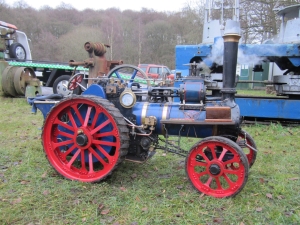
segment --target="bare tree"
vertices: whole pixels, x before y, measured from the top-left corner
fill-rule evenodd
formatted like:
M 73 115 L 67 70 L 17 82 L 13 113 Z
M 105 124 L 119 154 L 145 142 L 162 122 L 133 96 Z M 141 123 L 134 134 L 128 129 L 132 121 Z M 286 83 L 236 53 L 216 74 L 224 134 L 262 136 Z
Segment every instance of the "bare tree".
M 242 2 L 241 3 L 240 11 L 241 19 L 240 17 L 244 36 L 243 37 L 245 43 L 263 43 L 265 40 L 270 39 L 275 37 L 279 30 L 280 22 L 279 18 L 276 14 L 277 10 L 284 7 L 300 3 L 300 0 L 257 0 L 251 1 L 247 0 Z

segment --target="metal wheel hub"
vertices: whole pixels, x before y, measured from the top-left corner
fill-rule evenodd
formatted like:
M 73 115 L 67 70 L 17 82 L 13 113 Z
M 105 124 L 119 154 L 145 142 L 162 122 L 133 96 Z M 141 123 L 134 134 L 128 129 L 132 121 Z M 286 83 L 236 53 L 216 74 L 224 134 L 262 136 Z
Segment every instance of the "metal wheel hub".
M 216 164 L 212 164 L 211 166 L 210 164 L 209 171 L 212 175 L 216 175 L 215 176 L 220 174 L 221 170 L 220 166 Z
M 16 54 L 18 59 L 26 60 L 25 59 L 25 53 L 23 48 L 21 47 L 17 47 L 16 50 Z
M 79 134 L 78 134 L 76 138 L 76 142 L 79 146 L 83 146 L 82 147 L 87 145 L 88 143 L 88 137 L 83 133 Z
M 68 81 L 66 80 L 62 80 L 64 81 L 60 81 L 57 86 L 57 93 L 59 94 L 63 94 L 65 96 L 71 95 L 74 92 L 69 90 L 68 89 L 67 84 L 68 86 Z

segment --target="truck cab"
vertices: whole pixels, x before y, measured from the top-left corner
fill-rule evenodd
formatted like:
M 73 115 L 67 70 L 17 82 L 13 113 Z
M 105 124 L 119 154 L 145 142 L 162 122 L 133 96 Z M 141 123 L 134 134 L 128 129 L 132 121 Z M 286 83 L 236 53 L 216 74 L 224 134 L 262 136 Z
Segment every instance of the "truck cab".
M 18 30 L 18 29 L 15 25 L 0 21 L 0 29 L 1 35 L 0 33 L 1 38 L 0 39 L 0 48 L 1 50 L 4 54 L 4 58 L 7 59 L 19 61 L 25 61 L 32 60 L 32 58 L 27 36 L 24 32 Z

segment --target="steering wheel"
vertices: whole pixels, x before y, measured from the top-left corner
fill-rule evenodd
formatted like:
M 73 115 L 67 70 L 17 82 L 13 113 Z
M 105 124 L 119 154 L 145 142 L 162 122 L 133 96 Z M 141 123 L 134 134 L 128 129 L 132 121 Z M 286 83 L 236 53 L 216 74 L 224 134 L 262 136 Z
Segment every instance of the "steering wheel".
M 147 87 L 151 86 L 151 84 L 148 78 L 148 77 L 144 71 L 137 67 L 129 64 L 124 64 L 114 67 L 112 70 L 111 69 L 107 75 L 108 78 L 112 77 L 114 74 L 123 84 L 124 82 L 124 81 L 119 72 L 119 70 L 125 71 L 122 73 L 125 74 L 127 73 L 125 69 L 129 67 L 131 72 L 133 68 L 133 72 L 131 74 L 131 76 L 128 83 L 128 87 L 131 88 L 131 87 L 134 83 L 134 79 L 136 78 L 138 72 L 143 76 L 139 79 L 146 81 Z
M 87 90 L 85 89 L 87 88 L 82 85 L 81 84 L 82 80 L 83 82 L 84 74 L 80 73 L 78 73 L 74 75 L 69 79 L 67 86 L 68 89 L 73 91 L 75 89 L 79 86 L 84 90 Z

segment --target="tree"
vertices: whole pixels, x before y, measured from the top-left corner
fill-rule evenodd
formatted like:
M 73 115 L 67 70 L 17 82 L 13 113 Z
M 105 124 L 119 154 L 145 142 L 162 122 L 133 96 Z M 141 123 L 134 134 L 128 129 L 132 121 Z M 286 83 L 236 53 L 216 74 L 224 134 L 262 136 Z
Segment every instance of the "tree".
M 245 1 L 241 2 L 240 12 L 241 18 L 240 18 L 242 26 L 243 34 L 243 38 L 245 43 L 262 43 L 268 39 L 274 38 L 278 33 L 280 26 L 280 18 L 275 14 L 280 8 L 300 3 L 300 0 L 255 0 L 253 1 Z

